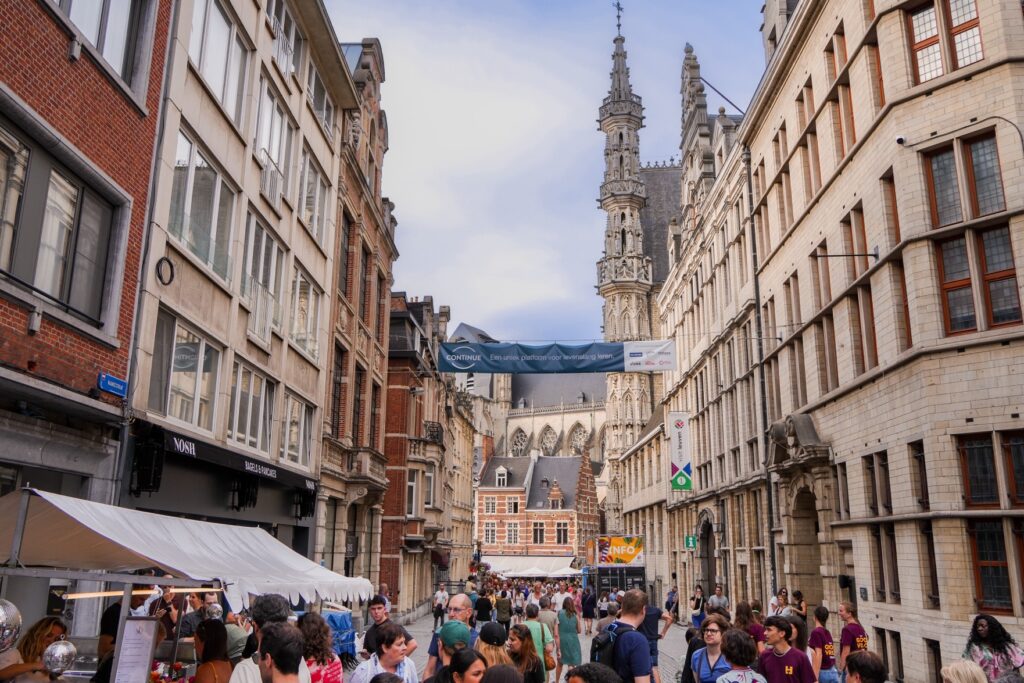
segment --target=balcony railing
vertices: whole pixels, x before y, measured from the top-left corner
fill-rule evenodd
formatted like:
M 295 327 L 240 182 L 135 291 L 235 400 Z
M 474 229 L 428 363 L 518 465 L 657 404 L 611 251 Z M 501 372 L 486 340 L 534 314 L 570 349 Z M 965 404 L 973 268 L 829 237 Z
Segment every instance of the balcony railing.
M 247 282 L 247 289 L 250 311 L 248 325 L 248 331 L 261 342 L 269 342 L 272 321 L 275 304 L 275 298 L 263 284 L 258 281 L 249 278 Z
M 279 18 L 275 16 L 272 20 L 273 30 L 275 36 L 273 48 L 273 57 L 283 72 L 287 75 L 291 73 L 293 55 L 294 49 L 288 38 Z
M 280 210 L 280 204 L 283 191 L 284 180 L 282 171 L 278 165 L 271 157 L 267 149 L 261 149 L 259 153 L 260 162 L 262 165 L 262 169 L 260 179 L 260 191 L 268 200 L 276 210 Z

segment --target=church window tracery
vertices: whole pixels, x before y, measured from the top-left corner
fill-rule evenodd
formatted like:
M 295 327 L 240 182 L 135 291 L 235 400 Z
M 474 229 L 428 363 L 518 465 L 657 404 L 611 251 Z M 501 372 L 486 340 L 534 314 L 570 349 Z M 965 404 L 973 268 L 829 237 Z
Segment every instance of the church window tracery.
M 578 423 L 572 430 L 570 434 L 570 446 L 572 455 L 582 455 L 585 447 L 587 434 L 585 428 Z
M 542 432 L 541 439 L 541 444 L 544 455 L 551 456 L 555 454 L 555 448 L 557 444 L 557 435 L 553 429 L 549 426 L 546 426 Z
M 524 455 L 527 442 L 527 438 L 525 432 L 521 429 L 517 429 L 513 435 L 510 444 L 510 451 L 513 456 L 520 456 Z

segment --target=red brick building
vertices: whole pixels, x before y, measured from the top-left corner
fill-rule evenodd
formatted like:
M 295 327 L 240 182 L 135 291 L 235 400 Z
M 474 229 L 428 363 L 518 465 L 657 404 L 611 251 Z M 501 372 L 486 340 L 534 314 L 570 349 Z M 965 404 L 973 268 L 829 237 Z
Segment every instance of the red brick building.
M 477 489 L 477 539 L 483 559 L 495 571 L 519 571 L 535 568 L 547 571 L 556 571 L 570 566 L 575 558 L 584 556 L 586 541 L 592 539 L 599 533 L 599 517 L 594 473 L 588 456 L 542 456 L 535 452 L 528 456 L 490 458 L 484 466 Z
M 0 41 L 0 494 L 26 484 L 104 502 L 117 501 L 118 454 L 123 432 L 122 396 L 133 389 L 129 381 L 138 284 L 149 211 L 149 197 L 172 4 L 169 0 L 133 0 L 127 18 L 100 1 L 76 4 L 72 13 L 69 1 L 29 1 L 0 3 L 4 39 Z M 10 583 L 25 619 L 30 622 L 45 608 L 46 580 L 40 590 Z
M 381 581 L 390 587 L 394 612 L 407 613 L 418 610 L 425 614 L 436 581 L 443 579 L 451 542 L 445 530 L 442 507 L 446 453 L 447 413 L 449 388 L 437 370 L 436 361 L 439 344 L 445 340 L 450 313 L 447 305 L 434 310 L 432 297 L 409 300 L 403 292 L 392 293 L 384 451 L 387 458 L 388 491 L 385 495 L 381 542 Z

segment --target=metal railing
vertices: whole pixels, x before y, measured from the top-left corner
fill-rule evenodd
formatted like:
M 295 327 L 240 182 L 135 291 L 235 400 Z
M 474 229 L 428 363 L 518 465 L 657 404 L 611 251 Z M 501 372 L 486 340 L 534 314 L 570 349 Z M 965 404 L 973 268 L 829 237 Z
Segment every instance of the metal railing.
M 275 298 L 263 284 L 258 281 L 249 278 L 247 282 L 247 291 L 250 310 L 248 329 L 258 340 L 265 342 L 270 342 L 271 324 Z
M 279 18 L 274 16 L 272 20 L 273 31 L 275 35 L 273 49 L 273 58 L 278 64 L 282 71 L 288 76 L 291 72 L 294 49 L 291 43 L 290 43 Z
M 269 151 L 264 148 L 260 150 L 259 156 L 262 167 L 260 179 L 260 191 L 268 200 L 276 210 L 280 210 L 280 204 L 283 191 L 284 180 L 282 171 L 278 165 L 270 156 Z

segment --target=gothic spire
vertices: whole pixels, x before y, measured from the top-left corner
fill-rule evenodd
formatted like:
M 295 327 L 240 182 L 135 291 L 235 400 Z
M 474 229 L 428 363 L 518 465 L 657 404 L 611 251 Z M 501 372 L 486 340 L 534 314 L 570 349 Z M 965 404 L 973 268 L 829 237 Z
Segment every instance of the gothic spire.
M 612 101 L 629 101 L 632 97 L 632 89 L 629 80 L 629 70 L 626 64 L 627 53 L 624 49 L 624 37 L 619 33 L 614 40 L 615 48 L 613 54 L 613 68 L 611 72 L 611 86 L 608 98 Z

